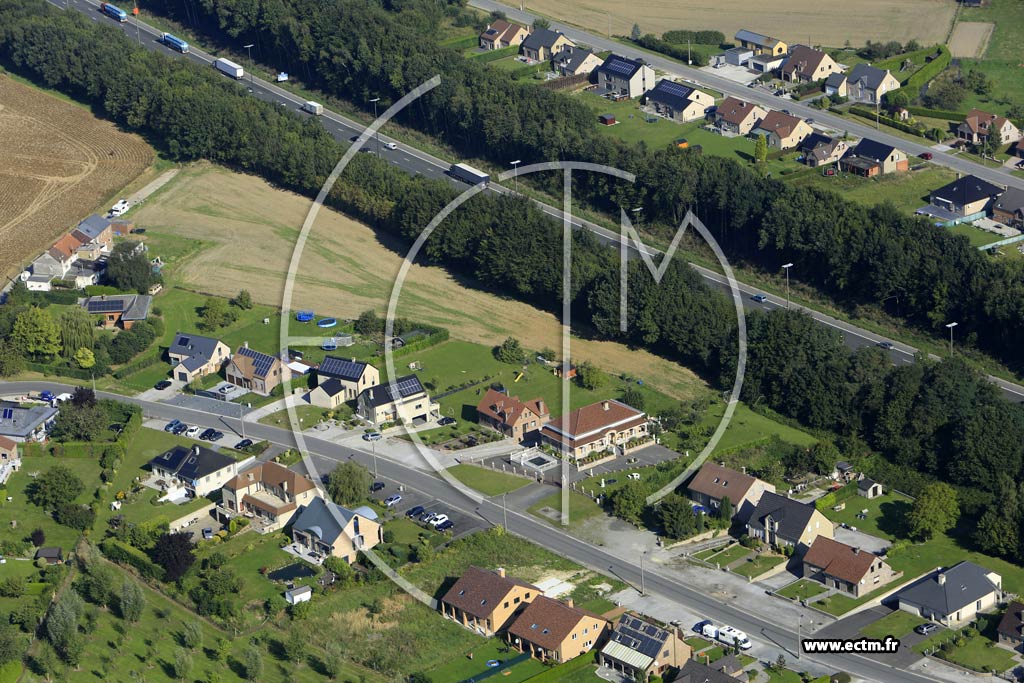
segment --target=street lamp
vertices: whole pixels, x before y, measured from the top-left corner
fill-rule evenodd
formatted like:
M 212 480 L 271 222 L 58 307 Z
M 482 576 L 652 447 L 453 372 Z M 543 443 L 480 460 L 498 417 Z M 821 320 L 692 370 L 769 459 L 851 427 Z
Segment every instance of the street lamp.
M 372 449 L 372 454 L 374 470 L 374 477 L 375 481 L 378 477 L 377 461 L 375 452 L 376 440 L 371 441 Z
M 644 560 L 645 554 L 646 556 L 646 551 L 641 553 L 640 560 L 641 584 L 641 591 L 640 589 L 641 596 L 646 596 L 645 585 Z
M 791 262 L 792 263 L 783 264 L 782 267 L 786 274 L 786 299 L 787 303 L 786 308 L 789 309 L 790 307 L 790 296 L 789 273 L 789 269 L 795 264 Z
M 800 613 L 798 619 L 797 645 L 796 648 L 795 656 L 798 660 L 800 658 L 801 650 L 801 642 L 802 620 L 804 614 Z
M 370 100 L 374 105 L 374 119 L 376 122 L 377 116 L 377 104 L 381 98 L 377 97 Z M 379 133 L 379 129 L 375 132 L 376 146 L 376 152 L 379 157 L 380 154 Z
M 248 44 L 242 47 L 247 48 L 248 55 L 248 59 L 250 79 L 250 91 L 252 91 L 253 85 L 252 61 L 251 54 L 251 50 L 254 44 Z
M 950 333 L 950 356 L 954 355 L 953 354 L 953 328 L 957 326 L 959 322 L 952 322 L 944 326 L 949 329 Z
M 502 494 L 503 518 L 503 523 L 504 531 L 506 532 L 508 531 L 507 520 L 507 515 L 506 498 L 507 492 Z
M 518 165 L 521 164 L 521 160 L 517 160 L 510 162 L 514 169 L 515 190 L 518 194 Z
M 634 214 L 634 222 L 636 226 L 638 233 L 640 229 L 640 214 L 644 207 L 638 207 L 631 210 Z

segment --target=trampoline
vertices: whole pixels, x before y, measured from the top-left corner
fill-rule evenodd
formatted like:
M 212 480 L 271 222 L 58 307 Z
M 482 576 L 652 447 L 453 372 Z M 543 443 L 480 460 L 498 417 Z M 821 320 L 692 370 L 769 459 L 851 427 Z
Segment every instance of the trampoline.
M 317 326 L 321 328 L 329 328 L 333 327 L 337 325 L 337 320 L 334 318 L 324 318 L 317 322 Z
M 296 320 L 300 322 L 309 322 L 313 320 L 316 314 L 312 311 L 298 311 L 296 314 Z
M 337 349 L 338 345 L 336 340 L 332 338 L 325 338 L 321 345 L 321 349 L 327 351 L 333 351 Z

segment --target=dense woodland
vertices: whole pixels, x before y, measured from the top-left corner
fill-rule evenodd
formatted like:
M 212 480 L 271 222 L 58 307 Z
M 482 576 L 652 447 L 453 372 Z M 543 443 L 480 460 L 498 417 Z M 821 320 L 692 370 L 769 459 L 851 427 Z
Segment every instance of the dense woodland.
M 962 510 L 978 524 L 971 538 L 982 549 L 1024 562 L 1024 541 L 1018 535 L 1024 516 L 1024 407 L 1003 402 L 983 378 L 957 360 L 893 368 L 877 348 L 850 354 L 837 335 L 798 313 L 749 316 L 749 358 L 744 397 L 819 430 L 833 432 L 845 456 L 878 451 L 886 458 L 875 466 L 879 478 L 913 493 L 935 478 L 958 485 Z M 861 209 L 825 193 L 792 194 L 781 184 L 758 179 L 730 161 L 675 151 L 631 151 L 591 139 L 581 118 L 577 136 L 558 131 L 571 128 L 575 104 L 561 98 L 551 102 L 568 116 L 537 119 L 546 90 L 510 100 L 501 118 L 525 150 L 552 135 L 568 142 L 557 149 L 619 156 L 619 164 L 665 182 L 643 193 L 653 213 L 674 219 L 682 208 L 697 203 L 734 251 L 776 257 L 803 254 L 802 266 L 838 291 L 861 292 L 867 298 L 889 293 L 898 281 L 905 289 L 900 302 L 939 322 L 950 316 L 988 326 L 988 338 L 1001 333 L 1009 351 L 1021 321 L 998 321 L 1018 304 L 1013 285 L 998 287 L 997 278 L 1016 280 L 1017 274 L 979 258 L 964 240 L 948 237 L 887 208 Z M 89 104 L 101 115 L 145 136 L 171 158 L 186 160 L 202 157 L 259 175 L 288 188 L 313 196 L 343 150 L 317 123 L 253 98 L 210 70 L 143 50 L 109 27 L 98 25 L 78 13 L 62 13 L 40 0 L 0 0 L 0 62 Z M 618 254 L 597 245 L 588 233 L 575 234 L 572 294 L 580 333 L 620 339 L 685 363 L 722 387 L 730 387 L 735 363 L 735 323 L 730 300 L 708 289 L 690 268 L 674 261 L 658 287 L 636 262 L 630 272 L 630 327 L 625 336 L 618 333 Z M 520 86 L 489 80 L 503 78 L 481 70 L 474 87 L 460 85 L 474 67 L 413 40 L 386 38 L 422 25 L 355 2 L 344 11 L 310 14 L 339 34 L 331 39 L 280 14 L 274 30 L 261 30 L 262 47 L 334 63 L 334 67 L 313 66 L 340 79 L 356 79 L 354 69 L 388 69 L 395 93 L 444 66 L 456 75 L 421 107 L 424 124 L 461 135 L 465 145 L 479 145 L 492 118 L 474 107 L 501 109 L 502 97 Z M 482 281 L 496 291 L 557 311 L 561 284 L 560 228 L 523 200 L 479 195 L 450 217 L 427 243 L 425 258 Z M 369 155 L 358 155 L 332 192 L 328 202 L 380 229 L 411 239 L 455 193 L 448 184 L 411 177 Z M 301 51 L 276 32 L 283 27 L 306 36 Z M 357 56 L 347 53 L 342 36 L 358 36 Z M 465 107 L 449 111 L 440 105 L 455 96 Z M 593 180 L 588 191 L 598 197 L 602 180 Z M 218 6 L 226 22 L 235 14 L 228 7 Z M 1006 307 L 985 303 L 999 294 Z M 627 190 L 605 188 L 615 199 Z

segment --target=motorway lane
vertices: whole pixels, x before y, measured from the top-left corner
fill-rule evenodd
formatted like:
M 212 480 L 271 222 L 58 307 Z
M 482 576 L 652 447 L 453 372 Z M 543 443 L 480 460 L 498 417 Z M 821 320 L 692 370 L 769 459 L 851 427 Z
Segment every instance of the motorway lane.
M 791 624 L 776 624 L 715 600 L 654 569 L 646 568 L 642 579 L 648 593 L 683 602 L 714 620 L 746 631 L 752 638 L 773 643 L 794 653 L 797 633 Z M 641 585 L 641 571 L 639 565 L 581 541 L 529 515 L 510 509 L 507 513 L 509 531 L 598 572 L 610 573 L 635 586 Z M 475 516 L 492 525 L 501 524 L 502 510 L 500 502 L 471 498 L 451 487 L 438 476 L 396 463 L 378 454 L 376 464 L 379 476 L 403 485 L 468 515 Z M 867 679 L 887 683 L 924 683 L 931 680 L 915 673 L 896 669 L 879 661 L 855 655 L 816 656 L 807 658 Z M 140 405 L 148 418 L 178 419 L 191 424 L 209 422 L 209 415 L 199 411 L 101 392 L 97 396 Z M 336 463 L 352 459 L 373 468 L 370 453 L 303 435 L 309 453 Z M 257 423 L 246 423 L 245 431 L 249 438 L 264 440 L 290 447 L 296 445 L 291 431 Z M 72 387 L 52 382 L 0 382 L 0 395 L 25 395 L 47 389 L 56 392 L 70 391 Z M 220 418 L 220 422 L 237 431 L 238 419 Z
M 719 91 L 774 109 L 787 108 L 795 115 L 805 118 L 813 118 L 819 123 L 840 131 L 846 131 L 857 137 L 866 137 L 895 146 L 913 156 L 926 152 L 933 153 L 932 162 L 965 174 L 972 174 L 994 183 L 1024 188 L 1024 179 L 1014 176 L 1002 166 L 986 166 L 964 157 L 934 150 L 931 142 L 918 143 L 888 133 L 854 119 L 843 118 L 792 100 L 786 100 L 767 93 L 757 87 L 752 89 L 711 72 L 694 68 L 655 53 L 645 51 L 564 23 L 551 20 L 551 30 L 562 30 L 571 40 L 602 51 L 608 50 L 630 58 L 642 58 L 654 68 L 680 75 Z M 470 0 L 469 4 L 486 12 L 501 11 L 511 20 L 530 25 L 536 17 L 530 13 L 494 0 Z

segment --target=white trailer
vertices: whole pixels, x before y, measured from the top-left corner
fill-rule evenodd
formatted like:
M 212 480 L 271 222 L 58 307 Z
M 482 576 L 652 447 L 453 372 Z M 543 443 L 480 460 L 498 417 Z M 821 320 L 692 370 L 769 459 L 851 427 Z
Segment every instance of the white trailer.
M 717 627 L 712 623 L 706 623 L 702 629 L 702 635 L 716 640 L 725 645 L 730 646 L 736 645 L 742 650 L 747 650 L 751 648 L 752 644 L 748 636 L 743 632 L 728 626 Z
M 218 58 L 213 65 L 219 71 L 235 79 L 240 79 L 244 77 L 244 69 L 239 65 L 229 60 L 222 58 Z
M 319 103 L 312 101 L 306 101 L 302 106 L 302 110 L 308 113 L 315 115 L 322 115 L 323 111 L 323 106 Z

